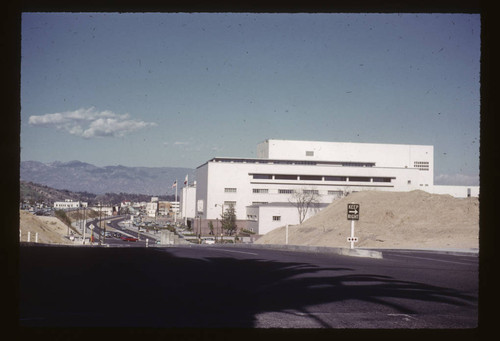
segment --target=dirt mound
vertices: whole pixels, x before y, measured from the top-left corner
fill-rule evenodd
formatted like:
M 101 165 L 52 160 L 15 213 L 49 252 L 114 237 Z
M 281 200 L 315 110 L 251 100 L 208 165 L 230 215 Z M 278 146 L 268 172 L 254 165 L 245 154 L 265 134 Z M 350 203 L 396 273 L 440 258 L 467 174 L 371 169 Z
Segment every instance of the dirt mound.
M 21 241 L 26 242 L 28 238 L 28 232 L 30 232 L 30 241 L 35 243 L 35 234 L 38 233 L 38 243 L 61 244 L 74 244 L 66 237 L 68 232 L 68 227 L 57 218 L 55 217 L 36 216 L 26 211 L 20 210 L 20 219 Z
M 360 203 L 360 218 L 355 224 L 355 235 L 360 240 L 354 245 L 358 247 L 379 248 L 479 248 L 479 203 L 478 198 L 455 198 L 449 195 L 432 194 L 418 190 L 410 192 L 396 192 L 366 191 L 353 193 L 346 197 L 335 201 L 326 208 L 300 225 L 289 226 L 289 244 L 340 247 L 350 247 L 347 239 L 350 235 L 350 223 L 347 219 L 347 203 Z M 256 243 L 263 244 L 285 244 L 285 227 L 281 227 L 261 237 Z

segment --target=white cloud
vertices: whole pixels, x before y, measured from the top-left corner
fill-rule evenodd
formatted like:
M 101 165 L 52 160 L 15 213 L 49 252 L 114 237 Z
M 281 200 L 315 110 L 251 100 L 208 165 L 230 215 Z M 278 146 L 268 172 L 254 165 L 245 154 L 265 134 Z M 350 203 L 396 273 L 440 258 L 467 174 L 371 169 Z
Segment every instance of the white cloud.
M 434 183 L 437 185 L 450 185 L 461 186 L 459 185 L 468 186 L 479 186 L 479 175 L 452 174 L 439 174 L 435 176 Z
M 58 113 L 48 114 L 37 116 L 30 116 L 28 123 L 35 126 L 41 126 L 50 127 L 67 132 L 70 134 L 85 138 L 104 137 L 120 137 L 132 132 L 148 127 L 157 125 L 155 123 L 147 122 L 130 119 L 128 114 L 117 114 L 111 111 L 98 111 L 93 107 L 87 109 L 80 109 L 73 111 Z

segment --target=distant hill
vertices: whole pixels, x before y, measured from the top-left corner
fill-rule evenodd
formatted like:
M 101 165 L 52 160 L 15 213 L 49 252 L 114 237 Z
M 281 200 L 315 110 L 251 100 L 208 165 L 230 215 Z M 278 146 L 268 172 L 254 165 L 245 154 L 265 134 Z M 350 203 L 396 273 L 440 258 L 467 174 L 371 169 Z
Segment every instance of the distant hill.
M 182 188 L 185 177 L 189 175 L 189 182 L 195 180 L 195 170 L 188 168 L 162 167 L 142 167 L 110 166 L 100 167 L 79 161 L 43 163 L 35 161 L 23 161 L 20 165 L 20 180 L 43 185 L 56 189 L 78 192 L 86 192 L 98 194 L 113 193 L 134 193 L 155 196 L 175 194 L 175 189 L 171 187 L 176 179 L 179 185 L 178 189 Z
M 124 201 L 139 202 L 149 202 L 151 199 L 151 195 L 144 194 L 118 193 L 95 194 L 87 192 L 74 192 L 67 190 L 61 190 L 52 188 L 47 186 L 20 180 L 20 202 L 37 203 L 44 203 L 50 206 L 57 201 L 64 201 L 67 199 L 74 201 L 78 201 L 87 202 L 91 207 L 100 203 L 107 205 L 117 205 Z M 158 195 L 159 200 L 174 201 L 174 195 Z

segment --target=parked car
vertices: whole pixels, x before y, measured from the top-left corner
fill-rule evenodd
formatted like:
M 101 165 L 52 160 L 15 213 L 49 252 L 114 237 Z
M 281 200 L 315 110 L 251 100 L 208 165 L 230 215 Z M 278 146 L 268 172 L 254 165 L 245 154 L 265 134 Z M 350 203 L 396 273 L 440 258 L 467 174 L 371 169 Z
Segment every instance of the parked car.
M 120 238 L 124 241 L 131 241 L 135 242 L 139 240 L 138 239 L 134 237 L 124 236 L 123 236 Z
M 215 239 L 213 238 L 207 238 L 204 240 L 204 244 L 208 244 L 211 245 L 215 244 Z

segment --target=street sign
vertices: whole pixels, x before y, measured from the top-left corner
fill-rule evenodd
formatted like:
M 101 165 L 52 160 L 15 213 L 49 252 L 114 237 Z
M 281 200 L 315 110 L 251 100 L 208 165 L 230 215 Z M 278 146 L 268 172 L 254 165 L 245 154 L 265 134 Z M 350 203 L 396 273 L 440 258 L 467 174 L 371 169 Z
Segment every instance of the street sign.
M 359 220 L 359 215 L 360 205 L 358 204 L 353 204 L 351 203 L 347 205 L 347 219 L 350 220 Z

